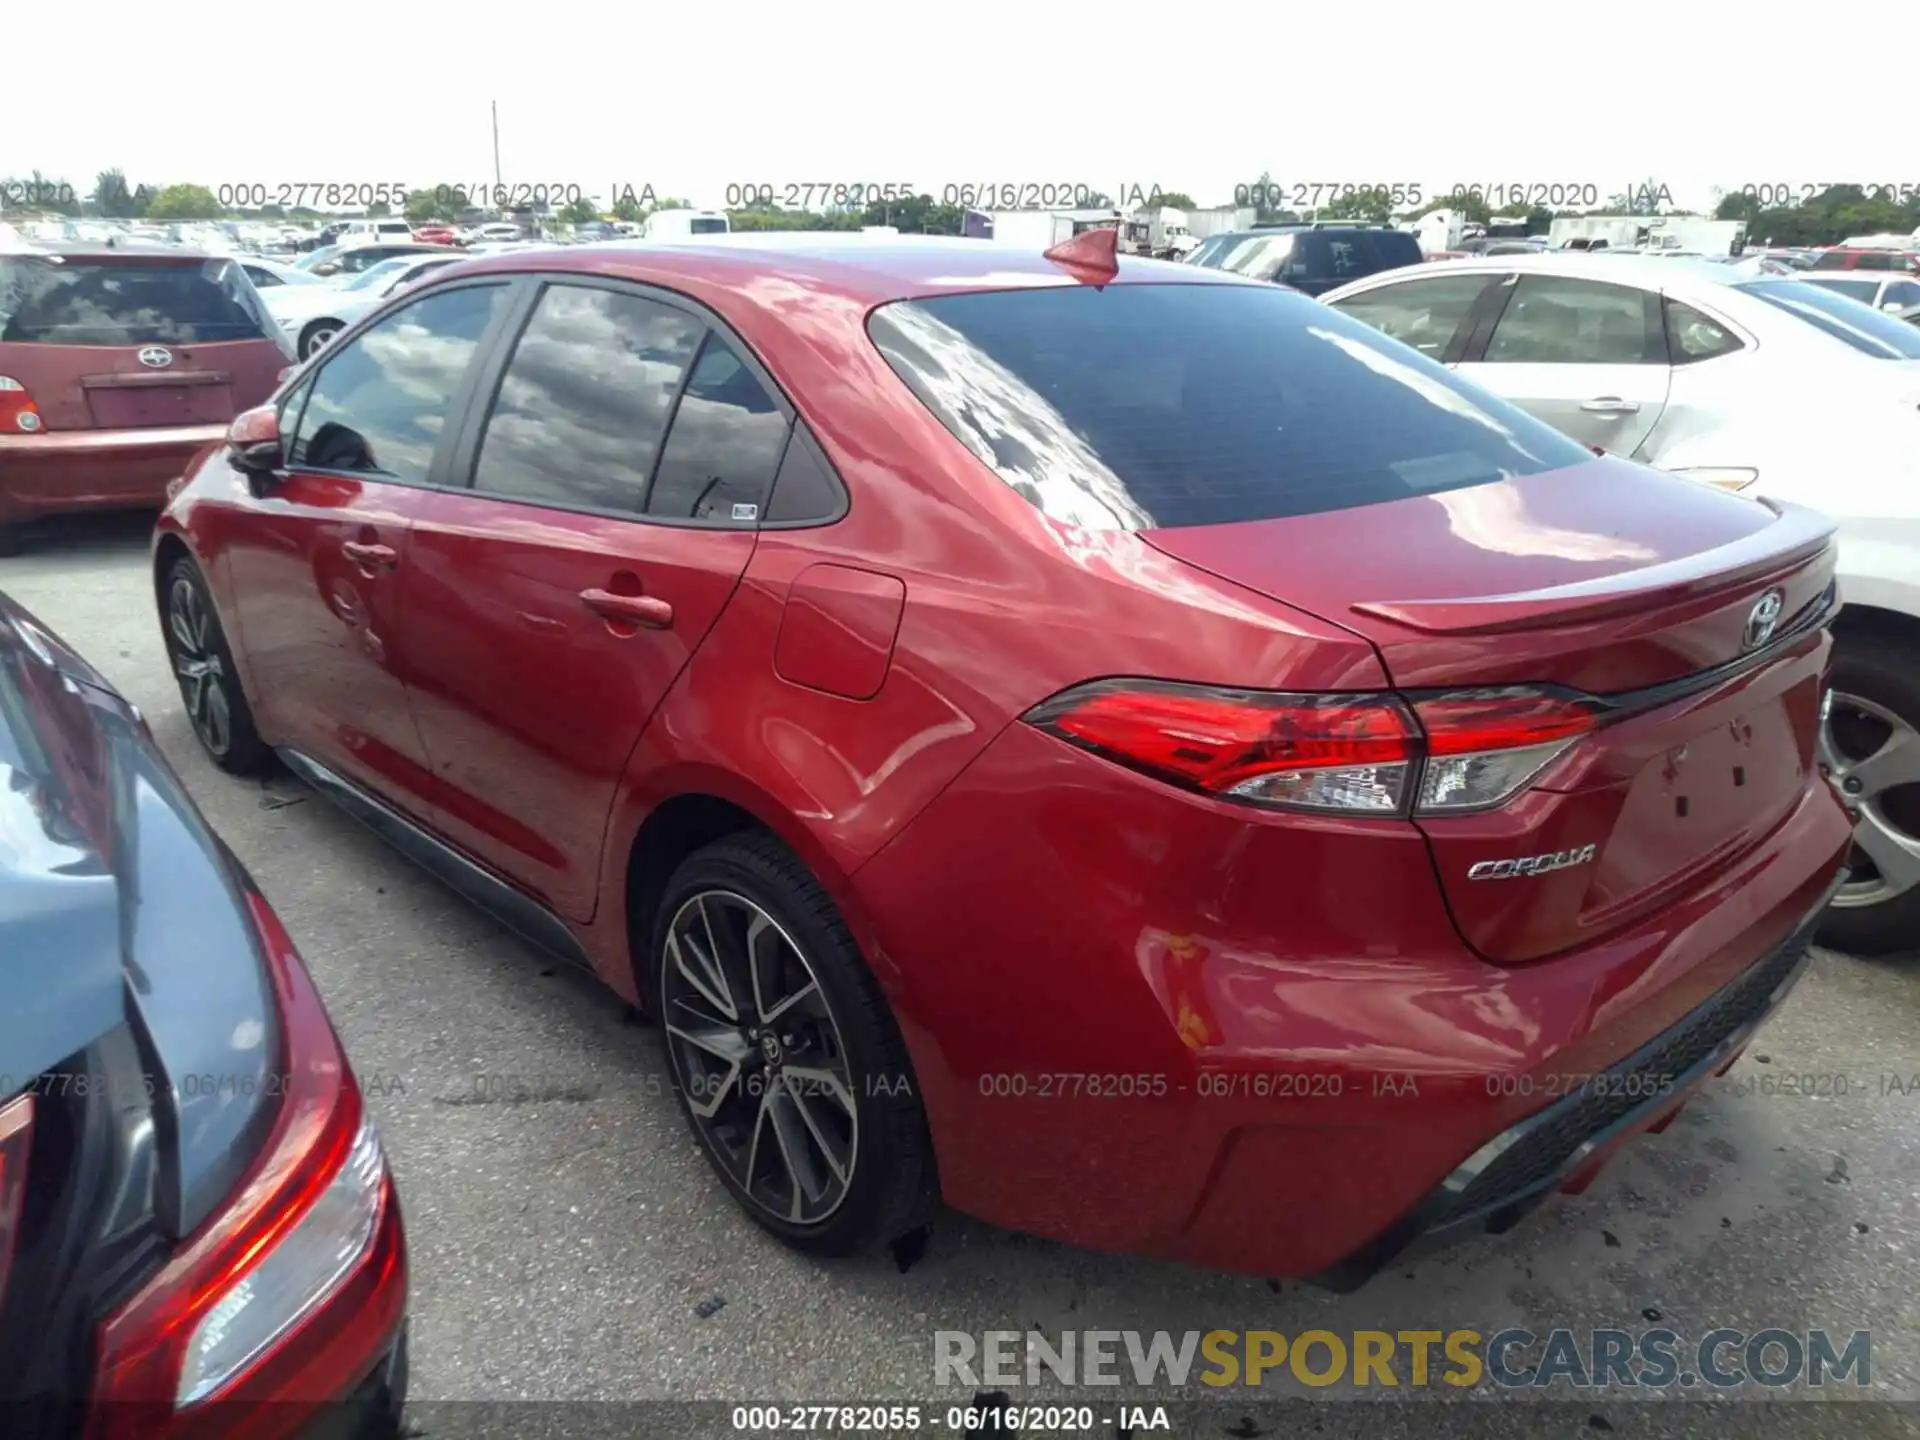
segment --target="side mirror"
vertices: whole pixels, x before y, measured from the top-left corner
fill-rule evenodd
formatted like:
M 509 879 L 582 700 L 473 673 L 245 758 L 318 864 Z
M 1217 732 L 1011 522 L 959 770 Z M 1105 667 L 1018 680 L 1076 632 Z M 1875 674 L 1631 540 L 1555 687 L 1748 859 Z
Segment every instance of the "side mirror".
M 1882 307 L 1883 311 L 1892 312 L 1896 312 L 1905 308 L 1904 303 L 1899 301 L 1892 301 L 1885 303 Z
M 268 404 L 243 412 L 230 425 L 226 441 L 229 462 L 236 469 L 254 478 L 267 476 L 282 467 L 284 457 L 276 407 Z
M 325 262 L 312 268 L 312 273 L 317 276 L 326 277 L 340 273 L 341 267 L 335 262 Z

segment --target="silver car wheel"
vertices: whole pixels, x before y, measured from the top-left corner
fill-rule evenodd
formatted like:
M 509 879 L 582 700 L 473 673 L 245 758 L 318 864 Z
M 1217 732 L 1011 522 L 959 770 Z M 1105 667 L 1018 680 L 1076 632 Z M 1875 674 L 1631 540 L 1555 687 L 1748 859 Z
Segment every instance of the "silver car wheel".
M 1822 709 L 1820 759 L 1824 770 L 1855 817 L 1854 849 L 1850 862 L 1854 875 L 1831 902 L 1838 908 L 1857 908 L 1887 903 L 1920 884 L 1920 837 L 1901 824 L 1901 816 L 1915 813 L 1910 801 L 1897 813 L 1889 814 L 1889 793 L 1902 786 L 1920 785 L 1920 731 L 1893 711 L 1863 698 L 1838 691 L 1830 693 Z

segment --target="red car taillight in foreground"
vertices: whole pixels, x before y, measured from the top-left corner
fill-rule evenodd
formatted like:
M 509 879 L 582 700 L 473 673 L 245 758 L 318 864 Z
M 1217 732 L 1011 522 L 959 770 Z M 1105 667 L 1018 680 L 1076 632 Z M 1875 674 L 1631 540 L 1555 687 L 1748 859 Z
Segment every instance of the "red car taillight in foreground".
M 265 902 L 252 893 L 246 896 L 275 985 L 284 1039 L 281 1109 L 261 1154 L 222 1210 L 210 1217 L 165 1267 L 102 1325 L 89 1439 L 286 1434 L 311 1420 L 313 1407 L 345 1399 L 391 1348 L 405 1314 L 406 1264 L 397 1199 L 378 1140 L 330 1021 L 291 942 Z
M 1219 798 L 1279 809 L 1402 817 L 1486 809 L 1510 798 L 1599 720 L 1598 703 L 1521 686 L 1405 699 L 1388 694 L 1316 695 L 1234 690 L 1151 680 L 1104 680 L 1073 688 L 1027 713 L 1026 720 L 1064 740 L 1145 773 Z

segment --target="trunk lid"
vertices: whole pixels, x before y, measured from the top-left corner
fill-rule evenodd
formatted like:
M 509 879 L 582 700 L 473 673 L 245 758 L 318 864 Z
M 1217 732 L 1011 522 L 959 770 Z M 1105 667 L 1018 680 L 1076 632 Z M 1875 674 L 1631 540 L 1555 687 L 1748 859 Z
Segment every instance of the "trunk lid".
M 1351 628 L 1372 641 L 1402 694 L 1515 686 L 1553 686 L 1603 698 L 1601 723 L 1562 752 L 1519 794 L 1489 811 L 1418 817 L 1461 935 L 1487 959 L 1512 964 L 1580 945 L 1646 914 L 1757 845 L 1798 803 L 1813 764 L 1834 568 L 1831 521 L 1803 509 L 1747 500 L 1608 458 L 1588 465 L 1393 502 L 1276 520 L 1143 533 L 1149 544 L 1200 568 Z M 1767 613 L 1773 621 L 1768 638 L 1755 641 Z

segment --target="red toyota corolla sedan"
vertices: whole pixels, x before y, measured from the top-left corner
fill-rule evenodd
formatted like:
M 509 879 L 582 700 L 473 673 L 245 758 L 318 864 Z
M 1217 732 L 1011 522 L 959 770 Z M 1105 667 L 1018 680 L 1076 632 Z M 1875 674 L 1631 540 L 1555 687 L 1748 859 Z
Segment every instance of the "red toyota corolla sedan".
M 998 1224 L 1093 1245 L 1348 1286 L 1417 1240 L 1512 1222 L 1547 1192 L 1582 1184 L 1621 1138 L 1664 1123 L 1704 1077 L 1723 1068 L 1796 977 L 1852 828 L 1813 760 L 1834 593 L 1829 523 L 1594 455 L 1412 351 L 1297 294 L 1190 266 L 1120 260 L 1097 234 L 1043 255 L 987 242 L 800 236 L 527 252 L 456 265 L 359 323 L 193 465 L 160 525 L 153 557 L 164 634 L 200 739 L 232 771 L 283 760 L 414 858 L 658 1016 L 684 1108 L 720 1179 L 759 1224 L 800 1248 L 837 1253 L 905 1233 L 944 1200 Z

